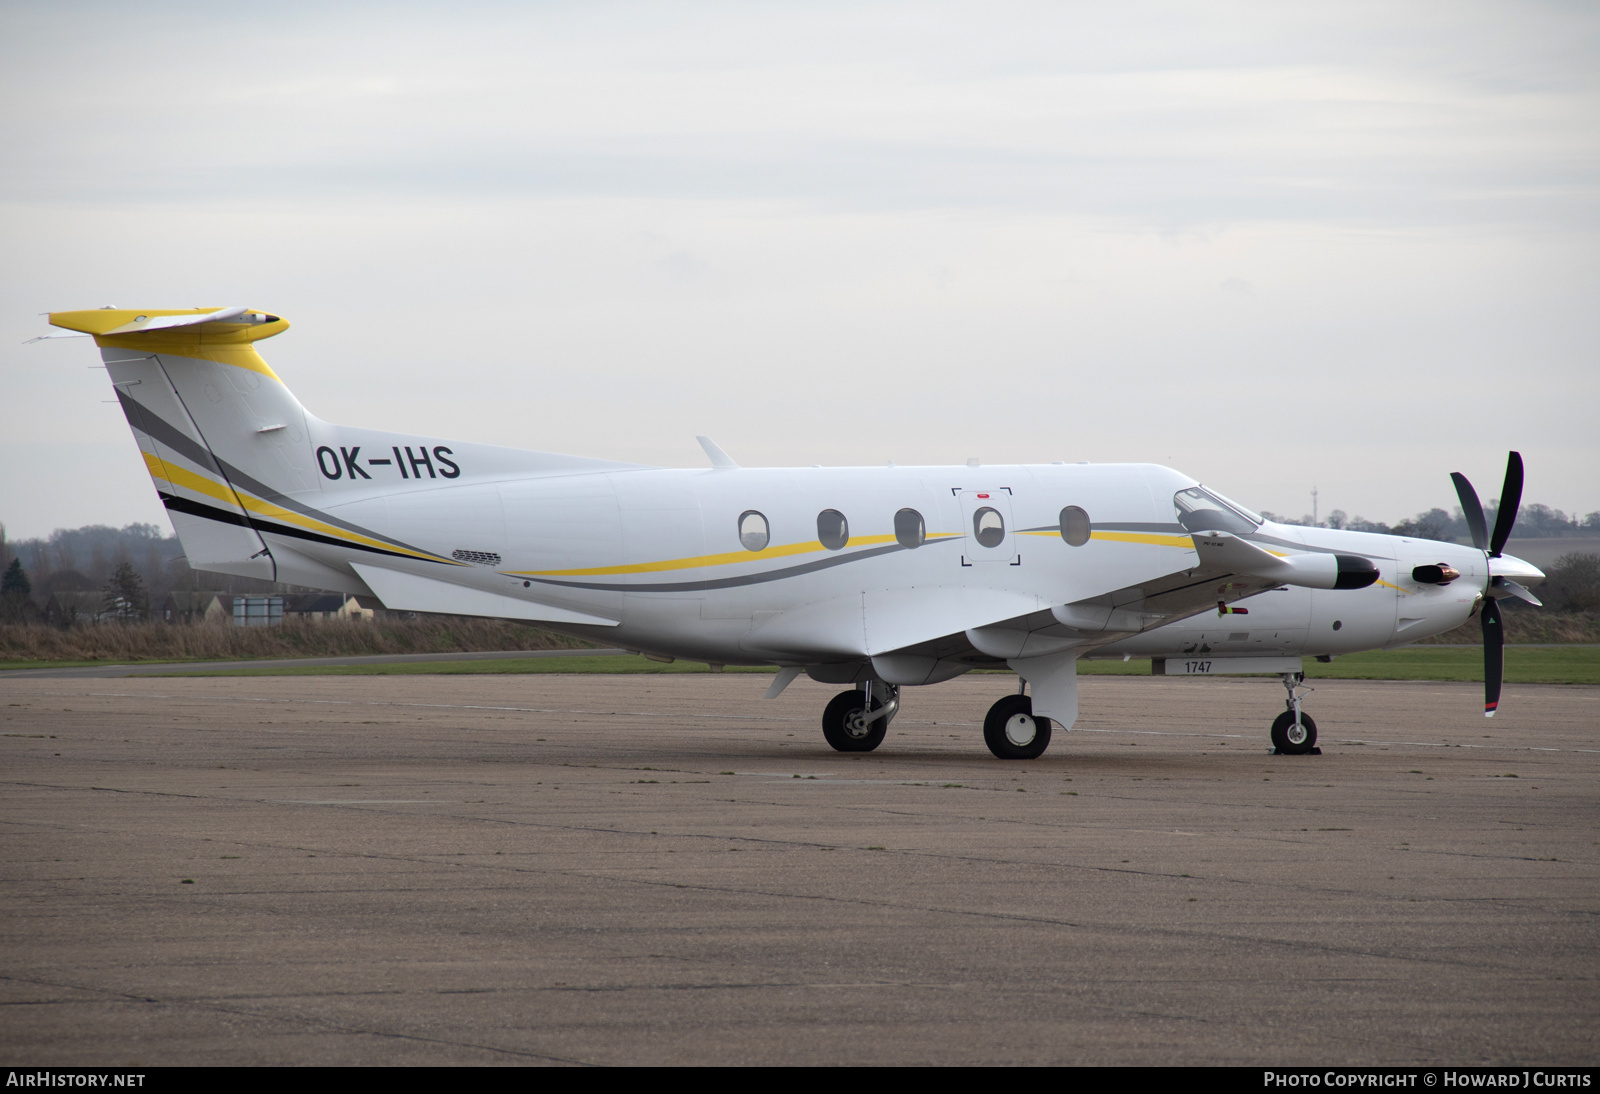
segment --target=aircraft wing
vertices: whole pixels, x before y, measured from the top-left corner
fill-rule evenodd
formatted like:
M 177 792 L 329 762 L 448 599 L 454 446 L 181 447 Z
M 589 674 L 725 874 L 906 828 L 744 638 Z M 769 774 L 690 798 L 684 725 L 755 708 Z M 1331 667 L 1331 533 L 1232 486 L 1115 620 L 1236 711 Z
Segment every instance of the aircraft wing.
M 990 663 L 1051 654 L 1071 648 L 1090 649 L 1236 601 L 1281 585 L 1280 579 L 1241 574 L 1224 568 L 1201 564 L 1066 605 L 1044 607 L 991 622 L 971 626 L 894 649 L 874 651 L 870 656 L 898 655 L 929 656 L 969 663 Z
M 968 664 L 1045 657 L 1071 649 L 1081 652 L 1288 584 L 1325 589 L 1359 589 L 1376 582 L 1379 569 L 1366 557 L 1311 551 L 1289 554 L 1271 551 L 1227 532 L 1194 532 L 1192 565 L 1065 605 L 1037 605 L 990 622 L 976 622 L 986 614 L 992 619 L 1005 602 L 984 600 L 980 606 L 989 610 L 970 612 L 971 622 L 957 632 L 952 626 L 899 646 L 868 643 L 867 657 L 931 658 Z M 866 636 L 874 636 L 871 606 L 868 602 Z M 878 634 L 894 634 L 896 628 L 878 628 Z
M 1065 605 L 1052 605 L 1034 594 L 958 586 L 936 586 L 867 591 L 812 604 L 760 621 L 743 642 L 746 648 L 782 660 L 836 661 L 867 658 L 908 657 L 969 664 L 988 663 L 1107 643 L 1282 585 L 1282 575 L 1249 575 L 1204 556 L 1190 555 L 1191 566 Z

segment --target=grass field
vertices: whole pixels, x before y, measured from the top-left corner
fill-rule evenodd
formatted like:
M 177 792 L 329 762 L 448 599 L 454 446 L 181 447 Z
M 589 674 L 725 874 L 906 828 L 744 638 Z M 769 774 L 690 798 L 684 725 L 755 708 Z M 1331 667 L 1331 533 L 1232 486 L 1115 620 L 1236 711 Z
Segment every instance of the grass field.
M 428 675 L 525 674 L 559 673 L 572 674 L 661 674 L 710 673 L 710 667 L 702 662 L 679 661 L 664 663 L 633 655 L 600 655 L 591 657 L 573 656 L 546 659 L 532 658 L 491 659 L 468 661 L 385 664 L 260 667 L 203 671 L 198 665 L 192 669 L 176 667 L 171 673 L 152 674 L 162 676 L 216 676 Z M 727 666 L 724 672 L 773 673 L 775 668 L 755 666 Z
M 607 655 L 533 659 L 528 658 L 456 662 L 204 670 L 200 665 L 176 667 L 170 676 L 217 675 L 239 676 L 584 673 L 614 674 L 710 672 L 709 666 L 699 662 L 679 661 L 665 664 L 636 656 Z M 1483 661 L 1480 647 L 1417 646 L 1393 651 L 1378 651 L 1340 657 L 1327 664 L 1305 661 L 1307 679 L 1364 679 L 1482 681 Z M 1600 684 L 1600 647 L 1537 647 L 1507 649 L 1505 680 L 1510 683 Z M 1149 660 L 1135 660 L 1127 662 L 1090 661 L 1079 663 L 1083 675 L 1150 675 Z M 771 673 L 771 668 L 728 666 L 726 672 Z
M 1342 656 L 1325 665 L 1308 658 L 1303 663 L 1307 679 L 1342 679 L 1483 681 L 1483 653 L 1481 647 L 1454 647 L 1434 645 L 1421 645 L 1388 651 L 1375 651 Z M 1600 684 L 1600 648 L 1584 646 L 1509 648 L 1505 654 L 1505 681 L 1511 683 Z M 1146 675 L 1151 671 L 1148 660 L 1125 662 L 1081 662 L 1080 674 L 1113 674 Z

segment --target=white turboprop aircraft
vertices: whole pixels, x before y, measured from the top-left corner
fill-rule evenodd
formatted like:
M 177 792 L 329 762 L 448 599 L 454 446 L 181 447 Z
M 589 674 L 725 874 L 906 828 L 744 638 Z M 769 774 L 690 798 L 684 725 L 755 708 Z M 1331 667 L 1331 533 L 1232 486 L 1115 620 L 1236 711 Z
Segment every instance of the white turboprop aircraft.
M 1076 662 L 1081 658 L 1151 658 L 1156 673 L 1279 673 L 1289 696 L 1270 733 L 1278 752 L 1313 752 L 1317 728 L 1299 708 L 1300 660 L 1398 645 L 1457 627 L 1482 605 L 1488 715 L 1499 697 L 1502 630 L 1496 600 L 1542 581 L 1539 569 L 1502 553 L 1521 496 L 1522 462 L 1513 452 L 1492 537 L 1470 484 L 1454 475 L 1476 546 L 1270 523 L 1174 470 L 1154 465 L 1094 465 L 743 469 L 702 436 L 710 470 L 666 469 L 331 425 L 307 413 L 253 346 L 289 327 L 281 318 L 242 307 L 180 310 L 105 309 L 51 313 L 51 325 L 95 337 L 119 399 L 192 568 L 375 596 L 388 608 L 537 621 L 553 630 L 670 659 L 779 666 L 769 699 L 803 672 L 819 682 L 853 685 L 826 705 L 822 732 L 835 750 L 869 751 L 881 743 L 904 686 L 938 683 L 979 667 L 1011 666 L 1031 692 L 1000 697 L 985 717 L 985 742 L 999 758 L 1035 758 L 1048 746 L 1052 721 L 1069 730 L 1077 717 Z

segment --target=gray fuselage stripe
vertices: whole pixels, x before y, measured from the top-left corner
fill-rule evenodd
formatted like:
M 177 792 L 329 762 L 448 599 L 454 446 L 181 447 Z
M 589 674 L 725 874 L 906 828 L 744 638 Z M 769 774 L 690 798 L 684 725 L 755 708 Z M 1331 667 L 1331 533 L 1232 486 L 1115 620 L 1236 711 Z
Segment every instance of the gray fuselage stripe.
M 115 390 L 129 420 L 157 441 L 185 458 L 261 498 L 308 517 L 351 532 L 423 554 L 433 553 L 380 533 L 348 522 L 306 505 L 259 481 L 230 464 L 220 460 L 206 447 L 185 434 L 126 393 L 120 387 Z
M 893 544 L 876 547 L 765 572 L 734 577 L 677 582 L 636 583 L 571 581 L 548 578 L 528 578 L 538 583 L 585 590 L 640 593 L 689 592 L 725 589 L 762 584 L 816 572 L 887 554 L 914 549 Z M 952 537 L 922 544 L 923 548 L 939 544 L 962 542 L 964 537 Z

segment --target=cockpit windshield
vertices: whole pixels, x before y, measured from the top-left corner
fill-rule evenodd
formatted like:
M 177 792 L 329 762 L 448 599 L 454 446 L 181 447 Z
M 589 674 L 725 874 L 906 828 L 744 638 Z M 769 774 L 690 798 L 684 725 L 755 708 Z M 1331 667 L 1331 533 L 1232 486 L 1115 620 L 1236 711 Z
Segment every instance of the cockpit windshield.
M 1177 492 L 1173 498 L 1179 522 L 1188 532 L 1222 531 L 1238 534 L 1254 532 L 1264 519 L 1202 487 L 1198 486 Z

